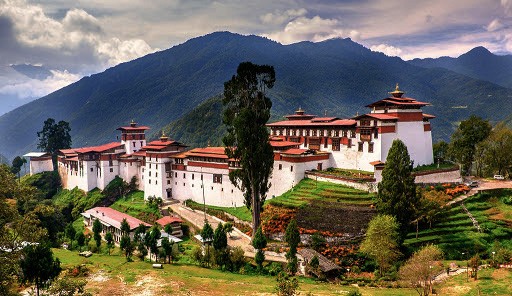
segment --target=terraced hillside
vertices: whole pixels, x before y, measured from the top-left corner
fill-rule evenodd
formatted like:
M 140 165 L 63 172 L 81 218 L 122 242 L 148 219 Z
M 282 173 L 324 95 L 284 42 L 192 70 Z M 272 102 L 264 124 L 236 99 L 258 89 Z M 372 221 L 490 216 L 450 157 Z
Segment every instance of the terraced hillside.
M 367 192 L 340 185 L 327 182 L 322 182 L 309 179 L 304 179 L 299 184 L 289 191 L 268 201 L 268 205 L 295 210 L 295 217 L 299 227 L 308 230 L 316 230 L 322 232 L 329 232 L 337 234 L 352 235 L 360 235 L 366 228 L 368 223 L 375 214 L 375 211 L 372 205 L 374 195 Z
M 467 259 L 468 255 L 487 250 L 493 242 L 498 241 L 505 245 L 512 245 L 512 205 L 507 204 L 508 200 L 512 197 L 512 191 L 508 190 L 498 190 L 490 192 L 478 194 L 465 200 L 464 204 L 467 209 L 475 219 L 480 227 L 480 232 L 461 205 L 455 206 L 448 210 L 431 229 L 426 229 L 419 231 L 417 239 L 415 232 L 408 234 L 405 244 L 412 248 L 416 248 L 422 245 L 429 244 L 436 244 L 442 248 L 447 259 Z

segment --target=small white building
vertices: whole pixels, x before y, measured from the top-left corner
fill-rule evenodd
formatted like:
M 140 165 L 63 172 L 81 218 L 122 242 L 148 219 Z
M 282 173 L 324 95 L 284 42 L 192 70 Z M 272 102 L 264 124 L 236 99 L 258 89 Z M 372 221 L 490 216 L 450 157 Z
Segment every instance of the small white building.
M 53 166 L 52 157 L 50 153 L 44 152 L 31 152 L 24 155 L 22 156 L 29 158 L 30 175 L 31 175 L 47 171 L 53 171 Z

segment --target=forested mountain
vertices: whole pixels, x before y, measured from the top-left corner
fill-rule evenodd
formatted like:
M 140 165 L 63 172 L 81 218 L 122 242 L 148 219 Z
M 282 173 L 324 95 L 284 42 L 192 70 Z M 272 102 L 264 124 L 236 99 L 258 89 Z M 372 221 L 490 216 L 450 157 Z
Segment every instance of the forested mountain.
M 477 47 L 456 58 L 447 57 L 420 59 L 415 59 L 408 62 L 414 65 L 429 68 L 440 67 L 481 80 L 489 81 L 508 88 L 512 88 L 512 55 L 499 56 L 492 53 L 484 47 Z
M 407 96 L 432 103 L 433 107 L 426 107 L 425 111 L 437 116 L 433 123 L 434 138 L 447 138 L 452 132 L 454 123 L 475 113 L 495 121 L 502 120 L 509 115 L 507 107 L 512 99 L 512 90 L 440 68 L 429 69 L 416 66 L 397 58 L 374 52 L 348 39 L 334 39 L 316 43 L 307 42 L 285 45 L 257 36 L 244 36 L 227 32 L 218 32 L 190 40 L 180 45 L 117 66 L 83 79 L 42 98 L 18 108 L 0 117 L 0 152 L 10 158 L 34 149 L 37 140 L 35 132 L 42 128 L 43 121 L 49 117 L 69 121 L 72 129 L 73 146 L 93 145 L 115 140 L 118 133 L 115 129 L 133 119 L 142 124 L 151 126 L 154 133 L 170 123 L 170 136 L 189 144 L 204 145 L 212 135 L 220 135 L 220 104 L 212 101 L 193 110 L 200 103 L 223 92 L 223 83 L 231 78 L 240 62 L 245 61 L 274 65 L 276 72 L 276 85 L 269 93 L 273 101 L 273 119 L 291 113 L 300 106 L 309 113 L 346 117 L 369 111 L 363 106 L 385 97 L 398 81 Z M 188 114 L 182 121 L 175 121 Z

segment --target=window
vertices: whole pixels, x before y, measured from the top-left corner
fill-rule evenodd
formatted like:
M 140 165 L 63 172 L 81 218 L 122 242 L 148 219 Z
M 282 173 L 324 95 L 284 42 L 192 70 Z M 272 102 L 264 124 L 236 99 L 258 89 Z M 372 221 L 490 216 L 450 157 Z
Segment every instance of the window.
M 351 130 L 350 135 L 351 138 L 355 138 L 356 137 L 355 132 L 355 130 Z
M 359 152 L 363 152 L 363 144 L 364 143 L 360 142 L 358 144 L 358 150 Z
M 278 169 L 281 170 L 282 170 L 282 164 L 279 164 Z
M 373 153 L 374 145 L 373 143 L 369 143 L 368 150 L 369 153 Z
M 143 144 L 143 141 L 140 141 L 140 145 L 142 148 Z
M 222 184 L 222 174 L 213 174 L 213 183 L 217 183 Z
M 111 160 L 109 160 L 109 166 L 113 166 L 113 161 Z
M 110 168 L 110 172 L 112 173 L 113 172 L 113 168 Z
M 170 185 L 170 180 L 167 180 L 167 185 Z
M 183 173 L 183 177 L 185 180 L 186 176 L 186 173 Z
M 338 138 L 333 138 L 332 141 L 332 151 L 340 151 L 340 139 Z
M 293 166 L 294 165 L 290 166 L 290 171 L 293 172 Z
M 151 177 L 151 171 L 149 171 L 149 177 Z
M 93 168 L 90 168 L 90 171 L 93 172 Z
M 158 180 L 155 180 L 155 184 L 157 185 L 158 184 Z
M 158 172 L 156 172 L 155 175 L 155 177 L 158 177 Z
M 149 184 L 151 184 L 151 180 L 150 179 L 148 180 Z
M 151 169 L 151 162 L 149 165 L 149 169 Z M 151 160 L 151 159 L 150 158 L 150 160 Z
M 192 180 L 194 180 L 194 176 L 195 177 L 193 173 L 192 175 Z
M 324 148 L 328 148 L 328 139 L 327 136 L 324 140 Z
M 345 137 L 347 137 L 347 130 L 343 130 L 342 132 L 342 136 Z
M 378 139 L 378 129 L 375 129 L 374 132 L 374 138 L 377 139 Z
M 132 142 L 133 146 L 134 148 L 135 146 L 135 142 Z
M 158 169 L 158 164 L 157 165 L 156 163 L 155 168 Z

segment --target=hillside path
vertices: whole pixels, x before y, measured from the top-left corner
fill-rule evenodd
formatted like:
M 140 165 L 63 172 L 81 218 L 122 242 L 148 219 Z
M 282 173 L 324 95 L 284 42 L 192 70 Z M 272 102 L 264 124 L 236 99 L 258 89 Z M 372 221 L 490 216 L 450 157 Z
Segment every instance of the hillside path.
M 200 229 L 204 226 L 205 215 L 203 211 L 195 210 L 186 207 L 179 203 L 175 203 L 170 205 L 165 205 L 164 207 L 170 206 L 173 212 L 177 214 L 187 221 L 194 225 L 196 227 Z M 246 257 L 254 258 L 255 254 L 255 250 L 251 244 L 251 238 L 235 227 L 228 237 L 228 245 L 231 247 L 236 247 L 238 246 L 242 248 Z M 265 258 L 267 261 L 286 262 L 285 255 L 267 251 L 265 254 Z M 213 229 L 215 230 L 219 223 L 225 223 L 216 217 L 207 214 L 206 217 Z
M 464 200 L 482 191 L 494 189 L 512 189 L 512 181 L 496 180 L 475 179 L 473 179 L 478 181 L 479 182 L 479 186 L 475 188 L 471 188 L 471 190 L 466 194 L 462 195 L 447 203 L 447 205 L 450 205 Z

